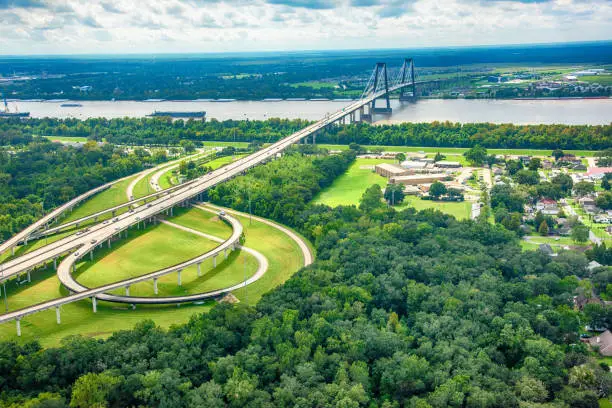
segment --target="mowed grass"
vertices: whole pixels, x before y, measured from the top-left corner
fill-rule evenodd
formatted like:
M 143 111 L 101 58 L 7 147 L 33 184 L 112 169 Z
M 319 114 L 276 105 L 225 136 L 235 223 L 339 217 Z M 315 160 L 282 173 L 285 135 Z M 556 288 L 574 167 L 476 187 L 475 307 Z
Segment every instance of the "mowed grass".
M 43 137 L 52 141 L 53 142 L 86 142 L 89 140 L 85 137 L 75 137 L 55 136 L 43 136 Z
M 0 324 L 0 340 L 14 340 L 22 343 L 38 339 L 44 347 L 58 346 L 61 339 L 69 335 L 80 334 L 89 337 L 102 338 L 107 337 L 115 331 L 129 329 L 144 319 L 150 319 L 163 328 L 187 322 L 194 313 L 206 312 L 216 303 L 212 300 L 199 305 L 192 303 L 179 305 L 153 306 L 138 305 L 135 310 L 126 305 L 98 301 L 98 313 L 93 314 L 90 299 L 61 306 L 62 323 L 57 326 L 54 309 L 28 316 L 21 321 L 22 337 L 16 337 L 15 322 Z M 264 277 L 248 287 L 233 292 L 239 299 L 253 305 L 267 292 L 285 281 L 303 265 L 303 257 L 296 243 L 281 232 L 265 224 L 254 221 L 252 227 L 248 225 L 248 217 L 239 217 L 245 227 L 246 245 L 261 252 L 269 260 L 269 268 Z M 13 280 L 8 285 L 10 311 L 67 295 L 67 291 L 61 286 L 53 270 L 33 272 L 34 283 L 18 288 Z M 216 286 L 226 287 L 228 282 L 239 282 L 244 279 L 245 263 L 239 252 L 233 252 L 226 262 L 218 258 L 218 270 L 210 271 L 211 264 L 203 264 L 204 279 L 196 282 L 195 268 L 183 272 L 183 287 L 189 293 L 209 290 Z M 169 220 L 214 235 L 222 227 L 211 221 L 216 216 L 198 209 L 192 209 Z M 160 294 L 176 289 L 176 274 L 169 274 L 167 280 L 159 281 Z M 152 286 L 136 285 L 130 288 L 130 294 L 137 295 L 153 294 Z M 250 256 L 246 256 L 247 277 L 252 275 L 256 268 L 255 260 Z M 120 242 L 114 242 L 113 249 L 119 249 Z M 158 265 L 149 264 L 151 270 L 158 269 Z M 133 237 L 139 237 L 137 231 L 132 231 Z M 103 250 L 98 250 L 97 256 L 102 257 Z M 134 255 L 132 250 L 127 258 Z
M 422 200 L 421 198 L 413 196 L 406 196 L 400 205 L 394 207 L 398 209 L 402 209 L 412 207 L 419 211 L 426 209 L 432 208 L 453 216 L 458 219 L 465 219 L 470 218 L 472 202 L 465 201 L 461 202 L 451 202 L 427 200 Z
M 126 191 L 128 186 L 137 175 L 135 175 L 114 184 L 109 188 L 95 195 L 77 207 L 70 213 L 68 213 L 67 217 L 61 220 L 62 224 L 84 217 L 120 204 L 126 203 L 128 199 Z M 117 211 L 117 214 L 127 211 L 127 208 Z
M 203 141 L 202 144 L 206 147 L 230 147 L 228 146 L 235 147 L 244 148 L 248 147 L 249 143 L 247 142 L 243 142 L 221 141 Z
M 434 154 L 438 152 L 452 154 L 462 154 L 469 149 L 465 148 L 437 147 L 424 147 L 402 146 L 364 145 L 363 147 L 370 150 L 381 149 L 384 151 L 401 152 L 421 152 Z M 540 149 L 486 149 L 491 154 L 543 156 L 552 156 L 552 150 Z M 564 150 L 564 152 L 579 156 L 592 157 L 596 155 L 599 151 L 585 150 Z M 319 147 L 326 148 L 330 150 L 348 150 L 349 145 L 327 144 L 320 144 Z M 447 160 L 456 160 L 451 157 Z
M 78 282 L 88 287 L 95 287 L 147 274 L 159 269 L 165 268 L 195 257 L 214 249 L 219 243 L 189 232 L 161 223 L 145 233 L 141 234 L 113 251 L 105 251 L 101 259 L 78 264 L 77 275 Z M 214 267 L 212 259 L 205 260 L 201 266 L 202 276 L 198 277 L 196 265 L 182 269 L 180 287 L 177 282 L 177 273 L 171 273 L 159 278 L 158 283 L 159 296 L 182 296 L 210 291 L 234 285 L 253 275 L 258 267 L 257 260 L 250 254 L 239 251 L 229 253 L 226 261 L 222 255 L 217 256 L 217 266 Z M 135 296 L 154 297 L 153 280 L 130 286 L 130 295 Z M 224 235 L 232 231 L 229 226 L 219 220 L 215 223 L 224 225 L 216 228 L 223 229 Z M 110 292 L 119 295 L 125 295 L 125 289 L 121 288 Z
M 283 283 L 305 264 L 303 255 L 297 243 L 291 239 L 284 233 L 273 227 L 255 220 L 250 223 L 248 215 L 237 215 L 243 226 L 246 239 L 244 245 L 260 252 L 267 257 L 269 264 L 268 272 L 260 279 L 247 287 L 232 292 L 241 301 L 253 305 L 257 303 L 263 294 Z M 205 224 L 187 223 L 179 218 L 176 223 L 205 232 Z M 193 215 L 197 218 L 202 217 L 206 218 L 210 217 L 210 213 L 199 208 L 194 208 L 189 212 L 200 212 Z
M 378 184 L 384 189 L 387 183 L 387 179 L 379 175 L 369 168 L 381 163 L 394 163 L 394 160 L 380 159 L 370 159 L 358 158 L 349 168 L 346 173 L 337 178 L 330 186 L 319 193 L 314 200 L 314 204 L 324 204 L 333 207 L 340 205 L 358 205 L 362 195 L 367 188 L 374 184 Z

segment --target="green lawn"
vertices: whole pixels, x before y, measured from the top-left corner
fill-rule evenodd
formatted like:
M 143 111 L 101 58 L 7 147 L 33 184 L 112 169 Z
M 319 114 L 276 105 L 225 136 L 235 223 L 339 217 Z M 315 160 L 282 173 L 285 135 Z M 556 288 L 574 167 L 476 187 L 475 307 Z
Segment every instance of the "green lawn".
M 77 207 L 70 213 L 68 213 L 67 217 L 61 220 L 62 224 L 90 215 L 102 210 L 121 204 L 126 203 L 128 199 L 126 192 L 128 186 L 137 175 L 135 175 L 126 179 L 116 183 L 109 188 L 95 195 Z M 118 214 L 127 211 L 127 207 L 118 211 Z
M 423 200 L 415 196 L 406 196 L 402 204 L 395 207 L 400 209 L 412 207 L 419 211 L 430 208 L 436 209 L 444 213 L 452 215 L 458 219 L 465 219 L 470 218 L 472 202 L 465 201 L 463 202 L 447 202 L 428 200 Z
M 87 142 L 88 139 L 85 137 L 74 137 L 54 136 L 42 136 L 52 141 L 65 142 Z
M 469 149 L 465 148 L 437 147 L 423 147 L 401 146 L 364 145 L 363 147 L 370 150 L 377 149 L 382 149 L 383 151 L 404 152 L 421 152 L 435 154 L 436 152 L 456 154 L 462 154 Z M 525 149 L 487 149 L 489 153 L 494 154 L 545 156 L 551 156 L 553 150 Z M 581 150 L 564 150 L 564 152 L 573 154 L 579 156 L 591 157 L 596 155 L 597 151 Z M 346 150 L 350 147 L 348 145 L 328 144 L 320 144 L 319 147 L 326 148 L 332 150 Z M 454 160 L 452 155 L 448 160 Z
M 268 272 L 260 279 L 247 287 L 232 293 L 243 302 L 247 301 L 251 305 L 256 304 L 263 294 L 283 283 L 304 265 L 303 255 L 297 243 L 291 239 L 285 234 L 277 229 L 255 220 L 250 225 L 248 216 L 237 216 L 244 228 L 246 240 L 244 245 L 257 250 L 267 257 L 269 264 Z M 208 212 L 197 208 L 189 211 L 197 211 L 203 213 L 199 216 L 209 217 Z M 207 224 L 200 224 L 199 230 L 206 232 Z
M 93 263 L 87 262 L 79 263 L 77 271 L 78 281 L 88 287 L 94 287 L 142 275 L 188 260 L 211 250 L 220 244 L 199 236 L 161 223 L 143 234 L 135 234 L 135 237 L 110 251 L 106 250 Z M 182 273 L 182 286 L 177 286 L 177 274 L 173 273 L 160 278 L 158 284 L 159 296 L 178 296 L 199 293 L 233 285 L 243 281 L 245 274 L 248 278 L 257 270 L 258 264 L 252 255 L 236 251 L 227 260 L 222 262 L 223 256 L 218 257 L 218 265 L 214 269 L 212 259 L 207 260 L 201 265 L 202 276 L 198 278 L 196 266 L 185 268 Z M 153 281 L 146 281 L 130 287 L 130 294 L 137 296 L 153 296 Z M 224 236 L 231 231 L 230 227 L 220 221 L 216 222 L 225 226 Z M 124 288 L 110 292 L 121 296 L 126 292 Z
M 350 166 L 346 173 L 337 178 L 330 186 L 319 193 L 314 200 L 314 204 L 325 204 L 331 206 L 358 204 L 361 197 L 365 190 L 370 186 L 374 184 L 379 184 L 383 189 L 387 183 L 386 178 L 375 173 L 372 169 L 363 167 L 372 166 L 382 163 L 393 163 L 395 160 L 375 159 L 367 159 L 359 158 Z
M 530 235 L 529 241 L 523 239 L 520 243 L 521 247 L 525 250 L 533 250 L 538 249 L 540 244 L 549 244 L 553 247 L 557 247 L 574 246 L 578 245 L 569 237 L 546 237 L 534 235 Z
M 231 146 L 241 148 L 247 148 L 249 144 L 248 142 L 242 142 L 222 141 L 205 141 L 201 143 L 206 147 L 226 147 Z
M 56 325 L 54 310 L 44 311 L 22 319 L 22 338 L 17 338 L 13 321 L 0 325 L 0 340 L 15 340 L 25 342 L 37 339 L 46 347 L 57 346 L 62 338 L 75 333 L 90 337 L 108 337 L 112 332 L 131 328 L 142 319 L 152 319 L 160 326 L 167 328 L 174 324 L 186 323 L 192 314 L 208 311 L 215 301 L 209 301 L 202 305 L 191 304 L 160 306 L 149 306 L 139 305 L 134 311 L 127 305 L 99 302 L 97 314 L 93 315 L 91 301 L 81 301 L 66 305 L 61 308 L 62 324 Z M 303 258 L 298 246 L 283 233 L 265 224 L 254 221 L 250 227 L 248 218 L 240 218 L 245 228 L 245 245 L 257 250 L 267 257 L 269 262 L 268 272 L 259 280 L 245 289 L 238 290 L 233 293 L 242 301 L 248 300 L 249 304 L 255 304 L 262 295 L 285 281 L 303 265 Z M 10 311 L 59 297 L 67 295 L 52 270 L 37 271 L 32 274 L 33 284 L 17 287 L 13 280 L 8 284 Z M 184 290 L 190 293 L 209 289 L 227 281 L 240 282 L 244 277 L 244 258 L 236 251 L 230 257 L 227 264 L 219 261 L 218 270 L 210 271 L 211 265 L 203 265 L 204 276 L 199 281 L 192 270 L 183 271 Z M 190 226 L 214 235 L 224 227 L 214 221 L 215 216 L 198 209 L 192 209 L 187 212 L 179 211 L 170 221 Z M 176 274 L 170 274 L 167 279 L 159 282 L 159 290 L 169 291 L 176 288 Z M 130 288 L 130 294 L 146 293 L 151 294 L 153 289 L 143 284 Z M 246 256 L 247 277 L 255 270 L 254 258 Z M 125 244 L 115 243 L 113 249 L 120 250 L 129 249 L 132 239 Z M 134 263 L 131 258 L 137 254 L 130 250 L 124 262 Z M 161 226 L 149 229 L 156 235 Z M 135 241 L 140 238 L 136 231 L 132 231 Z M 157 269 L 157 265 L 150 264 L 149 270 Z M 169 247 L 174 251 L 176 240 Z M 97 250 L 100 258 L 104 250 Z M 172 228 L 173 237 L 177 230 Z
M 325 89 L 334 88 L 337 84 L 337 83 L 318 81 L 308 81 L 306 82 L 302 82 L 290 84 L 291 87 L 307 87 L 315 89 Z
M 577 79 L 581 81 L 592 83 L 596 83 L 600 84 L 604 86 L 608 86 L 612 85 L 612 75 L 608 74 L 609 75 L 598 75 L 582 76 Z

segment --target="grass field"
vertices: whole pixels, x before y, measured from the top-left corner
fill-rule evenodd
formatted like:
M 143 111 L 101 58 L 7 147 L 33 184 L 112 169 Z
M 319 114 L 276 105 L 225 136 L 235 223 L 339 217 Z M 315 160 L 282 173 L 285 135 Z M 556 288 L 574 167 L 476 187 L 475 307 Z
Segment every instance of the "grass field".
M 242 148 L 247 148 L 249 144 L 248 142 L 242 142 L 222 141 L 203 141 L 202 144 L 206 147 L 226 147 L 230 146 Z
M 81 301 L 61 307 L 62 324 L 56 325 L 54 310 L 44 311 L 22 319 L 22 338 L 17 338 L 13 322 L 0 325 L 0 340 L 17 340 L 23 343 L 36 339 L 48 347 L 58 345 L 62 338 L 72 334 L 80 334 L 90 337 L 107 337 L 114 331 L 128 329 L 143 319 L 153 319 L 157 325 L 167 328 L 174 324 L 186 323 L 192 314 L 207 311 L 214 304 L 212 300 L 201 305 L 191 304 L 160 306 L 149 306 L 139 305 L 134 311 L 126 305 L 103 302 L 98 302 L 98 313 L 93 315 L 91 301 Z M 283 233 L 267 225 L 256 221 L 250 227 L 248 218 L 240 218 L 245 228 L 245 245 L 257 250 L 267 257 L 269 262 L 268 272 L 259 280 L 245 289 L 241 289 L 233 293 L 241 300 L 254 305 L 262 295 L 285 281 L 303 265 L 303 258 L 298 246 Z M 52 270 L 33 272 L 34 283 L 18 287 L 13 280 L 7 285 L 10 311 L 59 297 L 67 295 Z M 186 269 L 183 273 L 184 290 L 188 292 L 206 290 L 229 281 L 241 281 L 244 277 L 244 259 L 236 252 L 231 255 L 228 263 L 221 262 L 213 273 L 203 265 L 204 280 L 195 280 L 195 272 Z M 229 229 L 215 221 L 215 216 L 198 209 L 179 211 L 171 221 L 214 235 L 220 232 L 228 235 Z M 159 290 L 169 291 L 176 287 L 176 274 L 170 274 L 167 281 L 159 280 Z M 120 246 L 120 242 L 115 242 L 113 249 L 127 251 L 126 262 L 134 263 L 130 258 L 137 255 L 135 251 L 128 251 L 130 243 Z M 130 290 L 130 294 L 152 293 L 152 288 L 134 286 Z M 255 270 L 255 261 L 249 255 L 246 259 L 247 275 Z M 141 237 L 146 237 L 149 231 L 158 236 L 155 226 Z M 159 267 L 149 263 L 151 271 Z M 140 239 L 140 235 L 133 231 L 135 239 Z M 99 250 L 98 257 L 104 253 Z M 172 235 L 178 230 L 172 229 Z M 174 251 L 175 241 L 171 245 Z
M 465 148 L 437 147 L 423 147 L 401 146 L 364 145 L 363 147 L 371 150 L 376 149 L 382 149 L 383 151 L 404 152 L 421 152 L 435 154 L 436 152 L 456 154 L 462 154 L 469 149 Z M 489 153 L 494 154 L 520 155 L 543 156 L 551 156 L 553 150 L 525 149 L 487 149 Z M 564 150 L 564 152 L 573 154 L 579 156 L 591 157 L 596 155 L 597 151 L 581 150 Z M 348 145 L 326 144 L 322 144 L 318 146 L 332 150 L 348 150 L 349 146 Z M 452 158 L 447 158 L 450 160 L 456 160 Z
M 337 85 L 336 83 L 319 81 L 308 81 L 306 82 L 302 82 L 290 84 L 291 87 L 307 87 L 315 89 L 326 89 L 333 88 Z
M 521 247 L 525 250 L 534 250 L 538 249 L 540 244 L 549 244 L 555 249 L 559 249 L 560 247 L 571 246 L 576 246 L 577 244 L 573 242 L 571 238 L 567 237 L 558 237 L 558 239 L 555 237 L 545 237 L 533 235 L 529 236 L 529 240 L 522 239 L 520 242 Z
M 85 137 L 74 137 L 54 136 L 42 136 L 52 141 L 65 142 L 87 142 L 88 139 Z
M 78 265 L 77 274 L 79 282 L 88 287 L 94 287 L 142 275 L 195 257 L 211 250 L 220 244 L 205 238 L 161 223 L 144 234 L 139 234 L 119 247 L 100 253 L 101 257 L 92 263 L 84 262 Z M 158 279 L 159 296 L 179 296 L 204 292 L 233 285 L 242 281 L 245 275 L 250 278 L 257 269 L 258 265 L 254 257 L 248 254 L 238 251 L 232 252 L 227 261 L 221 261 L 223 257 L 219 257 L 217 267 L 213 268 L 212 258 L 202 263 L 202 276 L 198 278 L 196 266 L 185 268 L 181 274 L 182 286 L 177 286 L 177 273 L 172 273 Z M 130 286 L 130 294 L 136 296 L 154 296 L 152 280 Z M 231 233 L 230 227 L 218 220 L 213 222 L 222 225 L 227 232 Z M 118 289 L 110 293 L 121 295 L 125 293 L 124 289 Z
M 126 193 L 127 188 L 130 183 L 137 175 L 133 176 L 116 183 L 106 190 L 99 193 L 94 196 L 75 208 L 67 217 L 61 220 L 62 224 L 90 215 L 102 210 L 127 202 L 128 200 Z M 117 211 L 117 214 L 127 211 L 127 208 Z
M 369 168 L 363 168 L 366 166 L 372 166 L 382 163 L 393 163 L 393 160 L 377 159 L 368 159 L 358 158 L 349 168 L 346 173 L 337 178 L 329 187 L 319 193 L 314 199 L 314 203 L 319 204 L 325 204 L 330 206 L 347 205 L 358 205 L 362 195 L 367 188 L 374 184 L 379 184 L 383 189 L 386 185 L 388 180 L 384 177 L 379 175 Z
M 466 219 L 470 217 L 471 213 L 471 207 L 472 203 L 467 201 L 461 202 L 447 202 L 427 200 L 423 200 L 418 197 L 412 196 L 406 196 L 402 204 L 395 207 L 398 209 L 402 209 L 412 207 L 419 211 L 425 209 L 432 208 L 451 215 L 458 219 Z

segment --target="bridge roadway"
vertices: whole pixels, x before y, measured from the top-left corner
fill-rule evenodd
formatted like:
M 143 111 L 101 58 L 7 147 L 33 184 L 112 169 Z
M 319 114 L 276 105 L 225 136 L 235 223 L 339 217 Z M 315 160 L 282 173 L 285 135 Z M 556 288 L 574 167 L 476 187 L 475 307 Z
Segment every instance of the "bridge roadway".
M 155 289 L 157 287 L 156 280 L 160 277 L 175 272 L 179 273 L 178 284 L 181 285 L 180 278 L 180 271 L 189 266 L 201 264 L 205 259 L 212 257 L 214 258 L 222 252 L 226 253 L 238 247 L 243 231 L 240 221 L 233 217 L 226 215 L 220 217 L 229 222 L 233 230 L 230 237 L 212 250 L 193 259 L 147 274 L 91 289 L 84 287 L 78 283 L 74 284 L 70 283 L 70 273 L 75 263 L 83 256 L 80 251 L 76 254 L 68 257 L 61 263 L 58 271 L 61 281 L 69 284 L 69 289 L 78 291 L 78 293 L 48 301 L 35 305 L 0 315 L 0 324 L 13 320 L 18 322 L 17 331 L 20 336 L 20 328 L 19 321 L 25 316 L 49 309 L 56 308 L 58 324 L 59 320 L 59 309 L 62 305 L 89 298 L 92 299 L 94 314 L 97 310 L 97 299 L 113 302 L 125 303 L 124 299 L 128 298 L 128 303 L 155 304 L 182 303 L 210 298 L 231 291 L 249 284 L 262 277 L 268 267 L 267 260 L 256 251 L 250 250 L 260 261 L 260 266 L 256 274 L 245 282 L 226 288 L 199 294 L 175 297 L 124 297 L 104 294 L 117 288 L 128 288 L 132 285 L 149 280 L 153 280 Z M 85 254 L 94 250 L 97 245 L 93 244 L 82 248 Z
M 99 242 L 107 241 L 110 246 L 110 239 L 124 230 L 143 221 L 152 219 L 155 215 L 165 211 L 171 211 L 172 207 L 189 201 L 208 189 L 239 175 L 251 168 L 273 158 L 293 144 L 298 142 L 353 113 L 386 94 L 384 90 L 363 99 L 355 101 L 344 108 L 276 142 L 271 145 L 256 152 L 189 182 L 178 186 L 169 194 L 164 195 L 131 212 L 125 213 L 116 218 L 114 222 L 105 222 L 94 226 L 80 235 L 71 235 L 46 246 L 14 259 L 2 265 L 0 278 L 0 282 L 11 278 L 28 271 L 51 260 L 55 260 L 62 255 L 84 246 L 95 239 Z M 389 88 L 389 93 L 411 85 L 410 83 L 396 85 Z

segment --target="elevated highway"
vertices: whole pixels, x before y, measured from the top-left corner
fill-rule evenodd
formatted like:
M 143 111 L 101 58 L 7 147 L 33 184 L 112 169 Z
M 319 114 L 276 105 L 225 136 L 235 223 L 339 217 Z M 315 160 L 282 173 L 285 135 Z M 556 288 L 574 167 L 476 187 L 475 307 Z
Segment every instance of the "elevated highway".
M 253 167 L 272 159 L 292 145 L 310 137 L 315 141 L 316 133 L 333 124 L 353 115 L 366 106 L 370 106 L 373 101 L 390 93 L 412 85 L 411 83 L 393 85 L 386 90 L 379 91 L 365 98 L 355 101 L 344 108 L 316 122 L 297 132 L 274 143 L 267 147 L 187 183 L 157 193 L 148 204 L 136 208 L 113 219 L 91 227 L 78 235 L 74 234 L 59 240 L 51 244 L 0 265 L 0 282 L 30 271 L 38 266 L 51 261 L 56 261 L 59 257 L 86 245 L 94 240 L 99 243 L 105 241 L 111 246 L 111 238 L 121 234 L 125 229 L 143 222 L 151 222 L 157 214 L 164 212 L 171 212 L 174 206 L 186 204 L 206 190 L 241 174 Z M 89 216 L 94 219 L 96 214 Z

